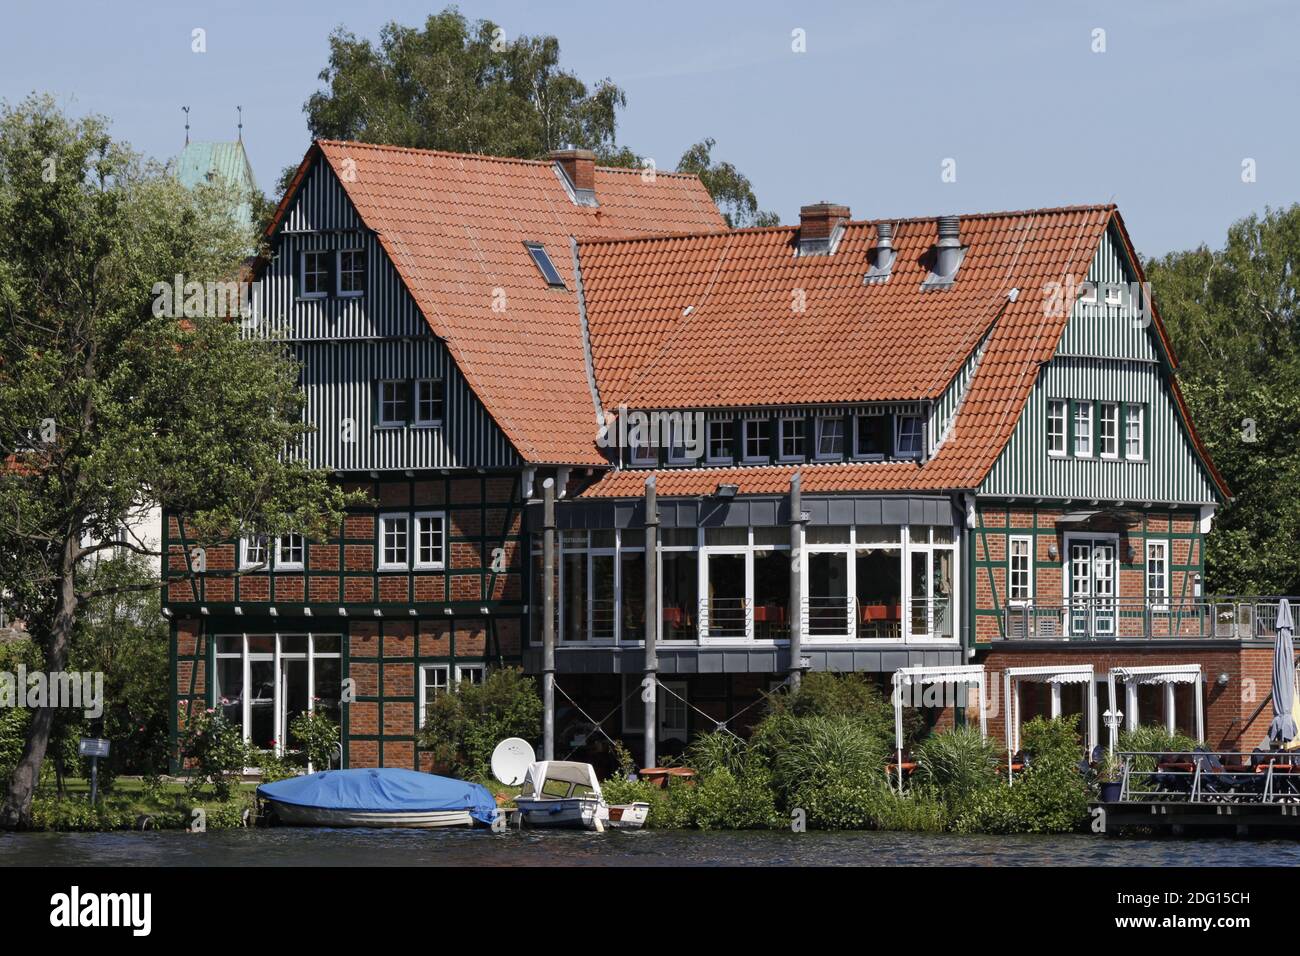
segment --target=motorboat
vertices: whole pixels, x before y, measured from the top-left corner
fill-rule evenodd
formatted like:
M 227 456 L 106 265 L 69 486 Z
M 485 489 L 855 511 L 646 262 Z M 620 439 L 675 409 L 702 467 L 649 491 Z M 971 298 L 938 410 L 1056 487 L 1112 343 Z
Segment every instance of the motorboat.
M 521 792 L 515 799 L 523 825 L 527 827 L 546 827 L 603 831 L 609 818 L 609 808 L 604 800 L 594 768 L 590 764 L 570 761 L 538 761 L 529 765 L 524 777 Z
M 430 828 L 491 825 L 498 813 L 494 797 L 484 786 L 464 781 L 400 768 L 365 768 L 323 771 L 261 785 L 256 790 L 269 820 L 285 825 L 323 827 Z

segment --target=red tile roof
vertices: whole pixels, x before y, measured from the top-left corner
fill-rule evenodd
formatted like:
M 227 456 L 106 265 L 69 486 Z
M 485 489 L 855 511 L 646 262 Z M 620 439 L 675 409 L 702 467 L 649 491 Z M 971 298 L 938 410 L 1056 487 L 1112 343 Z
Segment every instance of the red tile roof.
M 300 181 L 319 154 L 331 164 L 364 222 L 378 237 L 434 333 L 445 342 L 473 390 L 525 460 L 536 463 L 597 465 L 606 463 L 595 444 L 595 411 L 588 384 L 569 237 L 592 239 L 719 229 L 724 221 L 697 177 L 660 173 L 648 182 L 639 170 L 597 167 L 594 180 L 599 207 L 575 206 L 550 161 L 532 161 L 322 140 L 312 146 L 267 233 L 273 234 Z M 527 239 L 542 242 L 566 284 L 566 289 L 549 288 L 522 245 Z M 492 310 L 494 289 L 505 290 L 505 313 Z
M 923 256 L 935 240 L 936 219 L 914 219 L 895 224 L 893 243 L 898 253 L 888 283 L 865 285 L 866 254 L 876 241 L 876 222 L 849 223 L 834 256 L 794 257 L 797 230 L 785 227 L 704 235 L 581 243 L 580 261 L 598 390 L 603 405 L 646 409 L 932 399 L 940 395 L 987 331 L 989 340 L 951 431 L 933 459 L 919 467 L 913 463 L 803 465 L 804 488 L 817 491 L 972 490 L 979 485 L 1010 437 L 1042 364 L 1053 356 L 1070 310 L 1048 308 L 1049 283 L 1082 282 L 1107 227 L 1114 222 L 1140 271 L 1115 206 L 1099 205 L 961 217 L 961 242 L 969 248 L 952 288 L 923 291 Z M 743 494 L 786 490 L 794 465 L 658 471 L 658 490 L 664 496 L 708 494 L 721 482 L 738 483 Z M 608 474 L 581 494 L 585 497 L 640 495 L 647 471 Z M 1190 432 L 1225 496 L 1229 493 L 1196 435 L 1175 384 L 1174 391 Z M 805 312 L 791 310 L 797 290 L 802 290 Z M 1168 340 L 1157 313 L 1155 327 L 1168 353 Z

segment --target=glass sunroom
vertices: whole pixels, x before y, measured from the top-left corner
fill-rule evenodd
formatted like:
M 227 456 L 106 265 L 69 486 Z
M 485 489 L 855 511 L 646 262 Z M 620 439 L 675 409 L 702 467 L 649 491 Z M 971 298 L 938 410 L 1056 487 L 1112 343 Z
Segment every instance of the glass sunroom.
M 803 641 L 810 643 L 956 641 L 959 544 L 952 524 L 845 524 L 807 526 L 798 556 L 802 598 Z M 661 528 L 656 554 L 659 615 L 657 641 L 706 644 L 765 643 L 787 641 L 794 610 L 791 599 L 791 531 L 788 524 Z M 643 526 L 614 529 L 565 529 L 557 535 L 556 574 L 556 632 L 561 646 L 643 642 L 647 602 L 645 592 L 646 535 Z M 541 610 L 542 543 L 533 538 L 533 606 Z

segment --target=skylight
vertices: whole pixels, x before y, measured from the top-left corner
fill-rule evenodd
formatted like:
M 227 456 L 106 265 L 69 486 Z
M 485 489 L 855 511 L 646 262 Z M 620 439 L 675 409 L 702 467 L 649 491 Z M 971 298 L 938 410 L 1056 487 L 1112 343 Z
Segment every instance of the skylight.
M 525 246 L 538 269 L 549 286 L 563 288 L 564 281 L 558 272 L 543 245 L 536 242 L 525 242 Z

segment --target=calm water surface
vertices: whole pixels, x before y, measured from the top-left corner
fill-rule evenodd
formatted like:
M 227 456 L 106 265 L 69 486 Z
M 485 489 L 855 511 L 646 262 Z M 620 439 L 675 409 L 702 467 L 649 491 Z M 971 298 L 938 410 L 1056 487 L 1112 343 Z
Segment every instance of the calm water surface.
M 1300 865 L 1300 841 L 1209 839 L 1135 839 L 1092 836 L 1008 837 L 873 833 L 682 832 L 648 831 L 633 833 L 536 832 L 493 834 L 483 830 L 406 831 L 388 830 L 266 829 L 191 834 L 186 832 L 0 834 L 0 865 L 126 866 L 307 866 L 311 865 L 452 866 L 582 865 L 587 866 L 706 866 L 893 865 L 1042 866 L 1066 864 L 1092 866 Z

